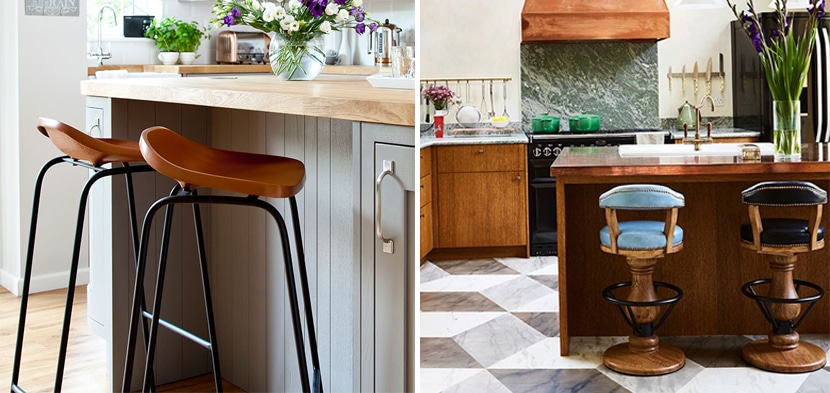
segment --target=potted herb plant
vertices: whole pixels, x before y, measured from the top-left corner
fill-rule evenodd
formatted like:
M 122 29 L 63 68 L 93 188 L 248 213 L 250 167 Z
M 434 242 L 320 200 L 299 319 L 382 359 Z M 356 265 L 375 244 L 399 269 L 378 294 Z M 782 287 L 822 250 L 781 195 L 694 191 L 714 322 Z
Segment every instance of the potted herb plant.
M 206 28 L 202 29 L 196 21 L 188 22 L 178 21 L 176 31 L 176 45 L 180 53 L 179 58 L 180 62 L 185 65 L 192 64 L 197 56 L 197 52 L 200 46 L 202 39 L 209 38 Z
M 179 21 L 175 18 L 171 17 L 160 19 L 155 19 L 148 27 L 145 33 L 145 37 L 151 38 L 160 51 L 158 58 L 166 65 L 171 65 L 177 63 L 179 55 L 177 44 L 177 29 Z

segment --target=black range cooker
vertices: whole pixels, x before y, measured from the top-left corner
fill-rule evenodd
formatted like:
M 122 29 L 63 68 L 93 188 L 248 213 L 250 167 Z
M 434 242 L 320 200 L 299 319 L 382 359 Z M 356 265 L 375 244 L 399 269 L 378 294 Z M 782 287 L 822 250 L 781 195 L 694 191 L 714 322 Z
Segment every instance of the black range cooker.
M 565 147 L 584 146 L 616 146 L 624 144 L 636 144 L 636 133 L 641 132 L 651 132 L 662 131 L 657 129 L 621 129 L 619 130 L 602 130 L 590 133 L 559 132 L 555 133 L 527 133 L 529 140 L 528 147 L 529 211 L 531 252 L 531 256 L 542 256 L 557 255 L 556 183 L 556 179 L 550 176 L 550 166 Z M 665 130 L 664 143 L 671 143 L 671 135 Z

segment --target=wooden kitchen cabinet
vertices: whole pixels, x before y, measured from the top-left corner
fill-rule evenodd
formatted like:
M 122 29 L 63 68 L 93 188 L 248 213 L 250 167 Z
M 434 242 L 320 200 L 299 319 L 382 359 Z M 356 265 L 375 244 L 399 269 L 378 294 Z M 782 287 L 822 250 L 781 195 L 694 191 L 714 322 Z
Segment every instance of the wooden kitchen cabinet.
M 430 147 L 421 150 L 420 155 L 420 258 L 422 263 L 425 262 L 425 257 L 433 249 L 433 210 L 432 195 L 433 191 L 432 172 L 432 148 Z
M 528 246 L 528 218 L 526 162 L 526 145 L 510 145 L 488 145 L 442 146 L 437 148 L 437 197 L 436 201 L 437 235 L 433 241 L 436 248 L 504 247 Z

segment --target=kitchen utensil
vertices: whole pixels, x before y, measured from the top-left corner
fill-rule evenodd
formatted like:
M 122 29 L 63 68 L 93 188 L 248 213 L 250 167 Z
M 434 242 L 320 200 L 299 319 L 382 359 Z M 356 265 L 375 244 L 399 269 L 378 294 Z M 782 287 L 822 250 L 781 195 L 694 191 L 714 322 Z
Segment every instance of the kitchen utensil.
M 724 61 L 724 57 L 722 53 L 719 53 L 719 62 L 720 90 L 721 94 L 723 94 L 725 90 L 725 78 Z
M 532 131 L 536 133 L 558 132 L 560 124 L 560 118 L 555 116 L 547 115 L 540 115 L 532 118 L 531 122 L 532 124 Z
M 506 127 L 509 123 L 509 118 L 499 116 L 501 117 L 492 117 L 491 120 L 492 125 L 497 128 L 501 128 Z
M 569 117 L 569 125 L 570 131 L 575 132 L 591 132 L 598 131 L 600 127 L 601 119 L 598 115 L 588 114 L 582 114 Z
M 668 83 L 668 90 L 671 91 L 672 89 L 672 68 L 670 65 L 667 73 Z
M 488 114 L 488 118 L 492 120 L 495 116 L 495 110 L 493 96 L 493 80 L 489 80 L 489 90 L 490 106 L 490 110 Z
M 507 80 L 504 80 L 503 83 L 503 106 L 504 104 L 502 116 L 506 117 L 510 117 L 507 110 Z
M 686 86 L 686 76 L 685 63 L 682 67 L 682 77 L 681 81 L 682 87 L 681 85 L 683 95 L 685 96 Z
M 699 89 L 698 78 L 699 77 L 698 70 L 698 65 L 697 60 L 694 64 L 692 78 L 693 76 L 693 82 L 694 96 L 697 97 Z
M 486 89 L 486 84 L 482 79 L 481 84 L 481 100 L 480 111 L 484 116 L 488 116 L 486 118 L 488 121 L 493 117 L 488 115 L 489 111 L 487 110 L 486 95 L 485 93 Z
M 463 127 L 470 128 L 475 127 L 480 120 L 481 115 L 478 109 L 469 103 L 470 98 L 469 81 L 466 81 L 466 95 L 463 106 L 459 108 L 456 114 L 456 119 L 459 125 Z
M 688 125 L 689 129 L 696 127 L 696 112 L 694 107 L 687 100 L 682 106 L 678 108 L 678 116 L 676 121 L 676 125 L 678 130 L 684 130 L 684 124 Z
M 709 95 L 711 94 L 711 88 L 712 66 L 712 61 L 711 57 L 710 57 L 707 62 L 706 71 L 706 94 Z

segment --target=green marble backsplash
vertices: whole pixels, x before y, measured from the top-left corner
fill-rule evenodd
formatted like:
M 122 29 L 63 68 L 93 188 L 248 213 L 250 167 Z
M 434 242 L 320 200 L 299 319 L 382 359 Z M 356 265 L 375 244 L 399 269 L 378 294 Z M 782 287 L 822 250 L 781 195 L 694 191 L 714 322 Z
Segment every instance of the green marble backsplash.
M 521 45 L 522 120 L 524 129 L 529 131 L 532 117 L 545 113 L 557 116 L 565 120 L 559 130 L 567 130 L 567 118 L 575 114 L 588 113 L 600 115 L 602 119 L 601 129 L 646 128 L 659 128 L 661 124 L 659 116 L 658 67 L 657 43 L 579 43 L 536 45 Z

